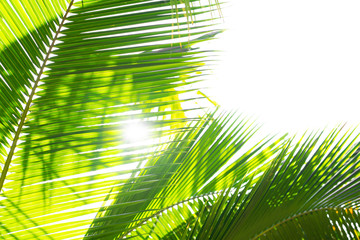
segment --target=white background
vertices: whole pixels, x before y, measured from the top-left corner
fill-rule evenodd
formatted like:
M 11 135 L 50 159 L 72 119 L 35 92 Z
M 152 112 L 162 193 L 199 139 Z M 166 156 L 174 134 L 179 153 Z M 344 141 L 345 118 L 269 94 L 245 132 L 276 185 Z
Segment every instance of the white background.
M 223 7 L 225 26 L 228 30 L 219 36 L 210 48 L 216 48 L 224 51 L 218 64 L 213 70 L 212 88 L 207 93 L 225 109 L 234 109 L 247 115 L 255 117 L 259 123 L 263 123 L 266 130 L 274 133 L 283 132 L 295 133 L 313 129 L 331 128 L 341 123 L 347 123 L 347 127 L 355 126 L 360 123 L 360 1 L 304 0 L 299 1 L 287 0 L 229 0 L 229 4 Z

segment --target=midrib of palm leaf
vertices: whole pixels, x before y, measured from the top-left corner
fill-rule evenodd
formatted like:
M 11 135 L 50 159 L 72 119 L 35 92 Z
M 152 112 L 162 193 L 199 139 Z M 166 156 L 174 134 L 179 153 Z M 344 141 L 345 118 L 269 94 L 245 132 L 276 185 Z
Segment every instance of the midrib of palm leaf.
M 288 218 L 271 226 L 271 227 L 265 230 L 254 237 L 251 238 L 252 240 L 261 239 L 261 237 L 266 236 L 269 232 L 278 230 L 282 228 L 283 227 L 285 228 L 294 221 L 294 225 L 298 225 L 301 229 L 301 224 L 296 221 L 300 218 L 305 218 L 310 215 L 323 214 L 331 211 L 336 213 L 341 212 L 346 212 L 346 214 L 350 213 L 349 216 L 353 215 L 357 218 L 358 218 L 358 214 L 356 214 L 355 210 L 351 208 L 331 207 L 324 207 L 306 211 L 295 215 Z M 339 227 L 336 227 L 338 226 L 333 225 L 334 230 Z M 331 231 L 328 231 L 331 229 L 326 229 L 329 233 L 330 236 Z M 354 223 L 358 222 L 354 218 L 353 223 Z M 330 222 L 326 222 L 326 224 L 330 224 Z M 340 229 L 339 228 L 340 232 L 342 231 L 341 227 Z M 319 224 L 322 221 L 318 221 Z
M 14 133 L 14 137 L 10 139 L 11 143 L 2 169 L 2 173 L 0 179 L 0 192 L 3 187 L 8 171 L 17 148 L 19 139 L 22 133 L 23 128 L 28 116 L 35 95 L 37 91 L 40 80 L 44 74 L 45 69 L 48 64 L 50 56 L 54 51 L 55 42 L 58 40 L 59 34 L 63 32 L 62 29 L 65 22 L 71 9 L 74 4 L 74 0 L 69 3 L 67 8 L 63 15 L 54 35 L 45 54 L 45 58 L 42 60 L 42 64 L 38 66 L 37 59 L 39 56 L 33 55 L 28 55 L 32 62 L 30 65 L 31 71 L 34 71 L 36 66 L 40 68 L 31 86 L 27 84 L 31 89 L 26 95 L 28 95 L 28 99 L 26 100 L 24 108 L 18 116 L 19 118 L 16 125 L 11 125 L 5 121 L 1 123 L 6 127 L 4 128 L 13 129 Z M 25 41 L 30 46 L 29 49 L 33 49 L 37 46 L 44 51 L 45 49 L 41 42 L 40 43 L 36 34 L 44 35 L 40 29 L 39 33 L 33 32 L 28 34 L 33 36 Z M 31 74 L 28 70 L 24 68 L 19 71 L 25 73 L 24 78 L 28 78 Z M 14 114 L 15 115 L 19 114 L 14 110 L 10 116 L 9 114 L 8 118 L 14 118 Z M 0 153 L 3 152 L 4 153 L 2 144 L 8 144 L 5 142 L 0 145 Z M 21 62 L 21 56 L 17 56 L 15 51 L 12 57 L 19 58 Z M 52 77 L 55 81 L 58 75 L 53 75 Z M 8 133 L 4 133 L 2 137 L 8 135 Z M 18 97 L 24 100 L 21 94 Z M 49 22 L 49 27 L 54 30 Z M 6 84 L 12 84 L 10 80 Z M 113 3 L 109 4 L 110 7 L 114 5 Z M 19 65 L 19 69 L 24 66 Z M 56 70 L 56 65 L 52 67 Z M 89 5 L 91 6 L 92 2 L 90 1 Z M 135 1 L 141 3 L 144 1 Z M 175 1 L 171 4 L 177 4 Z M 108 53 L 105 53 L 105 56 L 108 56 Z M 35 40 L 36 44 L 31 41 Z M 44 24 L 45 28 L 47 27 L 46 24 Z M 61 47 L 61 42 L 58 46 Z M 48 29 L 44 31 L 50 31 Z M 22 36 L 16 36 L 19 38 Z M 16 101 L 15 99 L 10 101 Z M 27 54 L 26 51 L 25 49 L 25 54 Z M 5 115 L 7 112 L 5 110 Z M 144 58 L 146 59 L 146 55 Z
M 191 130 L 196 137 L 183 137 L 189 140 L 195 138 L 183 146 L 171 147 L 175 152 L 171 155 L 162 157 L 163 167 L 168 162 L 176 161 L 179 164 L 172 169 L 166 177 L 162 187 L 161 192 L 157 193 L 157 188 L 153 185 L 153 191 L 150 195 L 157 194 L 157 197 L 152 200 L 147 198 L 149 194 L 130 200 L 122 197 L 123 193 L 119 192 L 119 197 L 113 206 L 119 205 L 119 208 L 113 208 L 109 211 L 106 208 L 102 209 L 98 217 L 89 230 L 86 239 L 98 239 L 96 238 L 108 239 L 119 238 L 119 233 L 123 232 L 120 236 L 124 237 L 133 230 L 137 231 L 144 226 L 144 222 L 162 215 L 166 209 L 169 209 L 182 203 L 186 204 L 192 200 L 197 200 L 203 198 L 207 194 L 198 194 L 199 188 L 211 178 L 221 166 L 231 158 L 234 153 L 233 149 L 241 149 L 245 140 L 254 130 L 250 128 L 243 128 L 243 120 L 239 126 L 230 120 L 229 116 L 224 117 L 221 121 L 214 120 L 213 124 L 195 128 Z M 260 147 L 247 151 L 238 161 L 240 165 L 245 159 L 249 161 L 255 161 L 270 149 L 265 149 L 259 154 Z M 141 205 L 136 205 L 136 207 L 131 209 L 126 209 L 121 207 L 121 203 L 135 201 L 133 202 L 141 201 Z M 217 185 L 210 181 L 207 185 L 215 191 L 222 189 L 222 184 Z M 230 131 L 223 130 L 227 124 L 231 125 L 235 125 L 233 130 L 236 134 Z M 199 168 L 206 170 L 208 174 L 200 174 Z M 190 184 L 193 178 L 195 179 L 194 173 L 196 173 L 196 184 Z M 177 155 L 175 149 L 185 149 Z M 124 214 L 137 213 L 136 217 L 130 214 L 129 218 Z M 108 216 L 112 217 L 112 220 L 104 222 Z M 248 171 L 252 171 L 254 166 L 249 166 Z M 179 222 L 172 225 L 174 230 Z M 165 236 L 168 232 L 160 232 Z M 239 172 L 238 177 L 244 176 Z M 166 172 L 166 169 L 162 169 L 161 172 Z M 117 211 L 114 212 L 110 211 L 113 209 Z M 225 180 L 225 185 L 228 184 Z
M 272 182 L 264 181 L 258 184 L 262 187 L 250 201 L 243 212 L 248 214 L 236 217 L 238 222 L 234 223 L 235 228 L 229 230 L 227 237 L 231 239 L 240 239 L 238 236 L 249 238 L 256 236 L 260 237 L 266 231 L 270 232 L 275 229 L 273 225 L 278 226 L 286 226 L 293 218 L 297 219 L 305 216 L 309 213 L 314 213 L 324 211 L 329 211 L 333 209 L 350 208 L 358 204 L 357 184 L 359 180 L 359 174 L 355 169 L 358 164 L 358 156 L 352 156 L 359 144 L 355 144 L 355 148 L 353 148 L 357 137 L 350 134 L 344 134 L 340 140 L 336 141 L 336 137 L 340 134 L 338 130 L 334 130 L 320 145 L 317 150 L 313 150 L 315 145 L 319 140 L 319 135 L 314 139 L 309 137 L 302 146 L 297 144 L 291 152 L 277 159 L 277 166 L 267 173 L 267 178 Z M 350 142 L 350 136 L 353 137 Z M 336 183 L 340 184 L 338 187 Z M 285 223 L 278 225 L 278 223 Z
M 25 1 L 0 1 L 1 12 L 0 25 L 1 50 L 0 59 L 0 90 L 1 94 L 0 103 L 0 155 L 0 160 L 1 164 L 5 164 L 4 156 L 6 159 L 7 153 L 6 148 L 10 148 L 16 129 L 21 118 L 21 114 L 26 104 L 26 96 L 29 96 L 30 92 L 39 69 L 47 51 L 45 46 L 50 46 L 51 39 L 53 39 L 52 33 L 56 32 L 58 24 L 60 23 L 59 19 L 67 8 L 64 0 L 56 0 L 52 1 L 46 0 L 40 1 L 29 0 Z
M 7 208 L 2 210 L 8 220 L 2 228 L 9 232 L 9 238 L 43 236 L 46 230 L 48 239 L 54 236 L 66 236 L 66 234 L 56 232 L 74 227 L 70 223 L 60 224 L 43 228 L 42 224 L 46 224 L 49 220 L 47 216 L 42 216 L 45 206 L 49 206 L 47 213 L 51 216 L 51 221 L 59 221 L 63 215 L 57 212 L 68 208 L 79 207 L 80 201 L 73 200 L 84 198 L 89 194 L 95 194 L 90 200 L 83 200 L 82 204 L 101 202 L 111 186 L 115 186 L 119 192 L 121 181 L 105 181 L 84 187 L 73 186 L 74 182 L 67 180 L 57 181 L 59 179 L 82 172 L 103 168 L 107 166 L 116 166 L 115 158 L 108 157 L 95 163 L 92 159 L 101 156 L 92 150 L 109 146 L 119 145 L 119 137 L 113 139 L 109 138 L 109 131 L 113 134 L 117 127 L 104 125 L 100 127 L 75 128 L 85 126 L 92 126 L 97 123 L 92 117 L 121 112 L 133 109 L 138 109 L 144 111 L 138 117 L 155 117 L 160 118 L 164 115 L 182 113 L 181 109 L 164 110 L 160 112 L 150 113 L 151 109 L 159 107 L 164 109 L 171 104 L 177 104 L 190 99 L 180 100 L 176 97 L 179 93 L 189 91 L 179 91 L 174 88 L 189 85 L 192 81 L 193 76 L 183 77 L 184 82 L 180 82 L 176 77 L 181 74 L 192 74 L 201 64 L 198 59 L 192 56 L 192 51 L 187 48 L 180 49 L 167 43 L 140 48 L 145 51 L 139 56 L 145 58 L 138 61 L 137 56 L 111 58 L 115 61 L 108 66 L 103 63 L 102 68 L 94 70 L 110 69 L 124 74 L 130 70 L 134 79 L 135 90 L 126 91 L 126 84 L 113 76 L 104 76 L 92 71 L 92 59 L 87 58 L 86 51 L 74 58 L 68 53 L 77 53 L 69 47 L 74 43 L 81 47 L 81 42 L 65 36 L 69 33 L 76 37 L 80 33 L 72 22 L 66 22 L 65 27 L 70 27 L 59 32 L 66 35 L 56 39 L 64 42 L 55 45 L 52 49 L 51 53 L 55 54 L 54 63 L 45 65 L 52 70 L 41 73 L 50 77 L 44 78 L 38 77 L 45 84 L 36 87 L 42 91 L 36 92 L 37 99 L 33 98 L 34 104 L 28 112 L 25 124 L 29 128 L 23 128 L 22 132 L 26 134 L 25 141 L 16 154 L 22 157 L 14 158 L 10 171 L 14 173 L 8 176 L 9 181 L 5 186 L 8 190 L 5 195 L 9 199 L 2 201 Z M 81 84 L 71 78 L 62 78 L 77 69 L 80 75 L 83 70 L 78 60 L 90 64 L 86 70 L 93 78 L 84 78 Z M 99 3 L 94 8 L 105 8 L 102 4 L 118 4 L 118 1 L 93 1 L 88 3 L 84 1 L 85 10 L 79 9 L 75 11 L 74 20 L 85 16 L 77 13 L 86 12 L 92 7 L 91 3 Z M 105 51 L 91 54 L 103 57 L 96 60 L 105 60 L 113 54 L 121 54 L 140 50 L 138 48 L 125 50 Z M 172 35 L 164 35 L 158 38 L 145 38 L 146 34 L 142 35 L 132 35 L 117 40 L 124 39 L 124 45 L 129 45 L 132 37 L 136 39 L 161 40 L 169 39 Z M 179 123 L 187 123 L 187 119 L 175 119 L 154 122 L 155 127 L 171 127 Z M 168 10 L 145 15 L 157 19 L 163 19 L 171 13 L 169 7 Z M 123 99 L 132 103 L 141 103 L 132 107 L 106 108 L 121 103 Z M 125 89 L 118 98 L 111 98 L 111 87 L 121 88 Z M 138 160 L 138 156 L 133 155 L 123 159 L 124 163 Z M 81 215 L 90 211 L 66 213 L 68 217 Z M 100 106 L 103 111 L 97 111 L 96 108 L 83 109 L 89 104 Z M 76 178 L 76 183 L 87 182 L 91 177 Z M 95 179 L 113 176 L 120 173 L 98 175 Z M 74 154 L 86 153 L 89 157 L 74 158 Z M 142 19 L 151 22 L 151 19 L 145 19 L 136 14 L 134 22 Z M 164 133 L 169 134 L 173 132 L 186 130 L 181 127 Z M 97 138 L 89 140 L 87 136 L 98 132 Z M 154 24 L 155 32 L 151 35 L 164 34 L 163 30 L 159 32 Z M 179 26 L 182 32 L 187 25 L 180 22 Z M 154 1 L 168 7 L 168 2 Z M 102 118 L 100 123 L 109 122 L 108 118 Z M 48 103 L 59 99 L 59 105 Z M 44 205 L 44 209 L 31 207 L 35 205 L 40 206 Z M 171 61 L 168 65 L 163 63 L 165 59 Z M 63 155 L 67 155 L 66 166 L 64 162 Z M 61 96 L 61 94 L 70 94 L 68 98 Z M 12 217 L 17 212 L 18 221 Z M 66 67 L 69 71 L 62 71 L 61 67 Z M 10 202 L 18 202 L 17 208 Z M 123 121 L 124 117 L 118 117 L 118 121 Z M 139 99 L 131 99 L 132 94 Z M 125 67 L 126 61 L 132 63 Z M 70 161 L 74 161 L 74 165 L 69 165 Z M 208 32 L 197 32 L 200 35 Z M 67 93 L 64 88 L 71 89 Z M 108 100 L 112 100 L 111 104 L 107 104 Z M 69 236 L 76 233 L 68 232 Z M 168 27 L 172 24 L 158 27 Z M 91 191 L 84 193 L 90 187 Z M 97 44 L 100 49 L 104 47 Z M 47 186 L 43 183 L 49 181 Z M 35 186 L 32 184 L 44 184 Z M 126 21 L 132 20 L 127 17 Z M 154 181 L 150 178 L 148 182 Z M 63 187 L 70 184 L 68 188 Z M 83 115 L 79 115 L 80 110 Z M 90 98 L 86 99 L 89 94 Z
M 218 220 L 216 210 L 211 207 L 210 212 L 211 219 L 198 208 L 194 215 L 190 214 L 186 220 L 192 223 L 187 226 L 183 221 L 177 220 L 178 225 L 166 222 L 175 214 L 181 214 L 185 209 L 173 210 L 173 213 L 164 213 L 160 220 L 155 220 L 143 227 L 141 226 L 131 235 L 135 237 L 137 233 L 143 236 L 151 235 L 154 239 L 161 239 L 160 234 L 170 232 L 180 226 L 185 235 L 198 234 L 199 230 L 206 235 L 196 235 L 200 239 L 301 239 L 305 237 L 312 239 L 345 239 L 359 237 L 359 228 L 356 224 L 359 220 L 358 204 L 359 174 L 357 168 L 359 155 L 356 151 L 360 144 L 355 144 L 357 137 L 350 134 L 343 135 L 339 141 L 335 139 L 340 132 L 335 130 L 321 143 L 319 135 L 308 136 L 306 140 L 296 143 L 294 147 L 290 147 L 290 143 L 281 148 L 281 154 L 275 158 L 273 162 L 261 179 L 255 181 L 256 186 L 251 186 L 251 181 L 247 183 L 247 187 L 239 192 L 232 195 L 238 199 L 225 204 L 224 208 L 231 209 L 233 203 L 237 211 L 223 211 L 224 217 Z M 202 223 L 196 226 L 195 218 Z M 172 233 L 170 239 L 177 237 Z M 317 143 L 321 144 L 314 151 Z M 205 233 L 213 235 L 208 237 Z M 260 172 L 265 171 L 258 168 Z
M 39 83 L 49 59 L 56 42 L 63 26 L 74 2 L 74 0 L 72 0 L 69 4 L 67 9 L 64 14 L 52 41 L 49 47 L 42 64 L 37 75 L 33 85 L 24 109 L 22 112 L 13 140 L 7 157 L 0 177 L 0 193 L 2 189 L 13 157 L 17 146 L 17 144 L 28 114 Z

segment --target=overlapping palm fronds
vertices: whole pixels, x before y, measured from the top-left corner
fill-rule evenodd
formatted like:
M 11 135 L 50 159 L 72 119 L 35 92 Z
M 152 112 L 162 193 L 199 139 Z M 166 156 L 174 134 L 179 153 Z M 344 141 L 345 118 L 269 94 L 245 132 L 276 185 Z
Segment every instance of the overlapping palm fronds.
M 350 133 L 342 134 L 340 130 L 334 130 L 329 136 L 309 135 L 297 142 L 286 138 L 266 138 L 254 144 L 253 140 L 258 128 L 243 118 L 216 110 L 194 118 L 187 117 L 187 112 L 203 113 L 199 104 L 187 104 L 190 108 L 183 108 L 185 102 L 194 102 L 207 96 L 197 94 L 197 82 L 202 80 L 206 74 L 208 57 L 213 53 L 196 48 L 196 43 L 209 40 L 220 32 L 213 21 L 220 2 L 210 1 L 200 4 L 198 0 L 66 0 L 9 0 L 0 2 L 0 150 L 1 178 L 0 238 L 8 239 L 359 239 L 359 142 Z M 145 127 L 148 136 L 134 141 L 126 137 L 126 129 L 134 123 Z
M 290 141 L 277 149 L 280 150 L 264 170 L 259 169 L 254 173 L 248 173 L 244 175 L 236 175 L 232 183 L 228 181 L 230 187 L 219 192 L 213 192 L 179 203 L 179 206 L 173 206 L 135 231 L 142 236 L 150 236 L 155 239 L 320 239 L 359 239 L 359 191 L 360 175 L 358 170 L 360 163 L 358 149 L 360 144 L 355 142 L 357 138 L 348 133 L 341 135 L 340 130 L 334 130 L 330 135 L 320 141 L 321 135 L 310 135 L 305 139 L 294 144 Z M 239 169 L 246 169 L 246 165 L 251 165 L 251 160 Z
M 53 238 L 52 234 L 65 229 L 90 224 L 92 217 L 83 217 L 89 213 L 95 214 L 109 191 L 126 180 L 120 180 L 133 172 L 137 164 L 147 159 L 159 145 L 172 139 L 171 135 L 180 131 L 187 131 L 187 122 L 194 119 L 187 119 L 184 112 L 200 108 L 183 109 L 180 103 L 199 99 L 196 94 L 185 96 L 181 95 L 197 90 L 195 84 L 204 73 L 204 52 L 194 49 L 193 44 L 209 39 L 215 35 L 209 16 L 201 16 L 215 7 L 211 4 L 200 7 L 196 1 L 175 2 L 171 1 L 37 1 L 1 1 L 1 116 L 1 139 L 2 169 L 0 189 L 5 190 L 2 215 L 3 233 L 12 233 L 6 238 Z M 139 143 L 130 142 L 124 136 L 124 129 L 134 122 L 141 122 L 148 127 L 149 138 Z M 76 224 L 68 222 L 56 228 L 50 224 L 69 218 L 81 216 L 85 219 Z M 85 226 L 79 233 L 87 231 Z M 188 21 L 187 16 L 191 16 L 192 22 Z

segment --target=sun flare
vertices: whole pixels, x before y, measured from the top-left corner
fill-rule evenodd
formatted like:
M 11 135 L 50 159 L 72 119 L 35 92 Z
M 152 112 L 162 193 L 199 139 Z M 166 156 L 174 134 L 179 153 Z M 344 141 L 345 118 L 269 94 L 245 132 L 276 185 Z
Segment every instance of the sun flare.
M 148 140 L 150 136 L 149 135 L 149 130 L 147 125 L 142 122 L 138 121 L 134 121 L 127 123 L 124 127 L 124 139 L 133 143 L 136 142 Z

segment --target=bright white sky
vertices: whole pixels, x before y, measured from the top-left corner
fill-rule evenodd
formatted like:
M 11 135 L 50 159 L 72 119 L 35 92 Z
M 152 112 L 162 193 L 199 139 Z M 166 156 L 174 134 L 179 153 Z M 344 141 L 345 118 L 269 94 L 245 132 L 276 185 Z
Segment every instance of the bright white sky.
M 272 132 L 302 132 L 307 129 L 322 129 L 327 126 L 334 127 L 339 123 L 348 123 L 348 127 L 360 124 L 360 1 L 346 0 L 340 1 L 326 0 L 304 0 L 300 1 L 288 0 L 229 0 L 230 7 L 223 8 L 226 27 L 228 31 L 222 34 L 210 48 L 220 48 L 225 51 L 218 66 L 214 69 L 213 89 L 208 92 L 221 106 L 227 109 L 236 109 L 248 116 L 254 116 L 258 122 L 264 124 L 264 128 Z

